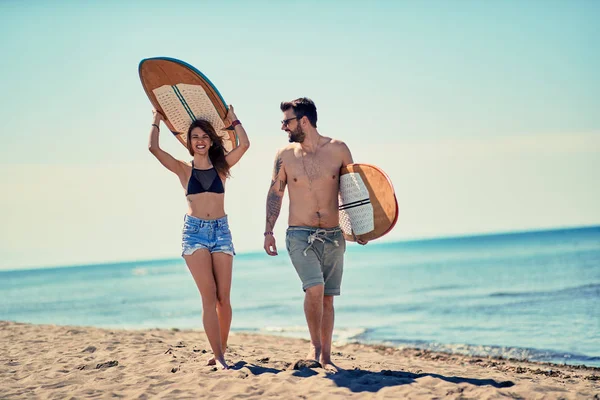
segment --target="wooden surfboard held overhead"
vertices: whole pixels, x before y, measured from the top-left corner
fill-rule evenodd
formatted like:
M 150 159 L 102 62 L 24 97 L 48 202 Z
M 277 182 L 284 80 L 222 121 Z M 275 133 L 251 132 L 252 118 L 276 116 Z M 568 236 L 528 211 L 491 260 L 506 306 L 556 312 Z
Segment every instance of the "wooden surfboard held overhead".
M 186 141 L 187 131 L 192 121 L 202 119 L 209 121 L 222 138 L 225 149 L 227 153 L 237 146 L 237 139 L 233 130 L 227 130 L 229 123 L 226 119 L 228 109 L 227 104 L 219 92 L 206 76 L 192 66 L 180 60 L 164 57 L 143 59 L 140 63 L 138 69 L 141 82 L 148 97 L 155 109 L 162 113 L 165 118 L 165 123 L 169 129 L 183 145 L 187 146 Z
M 350 241 L 357 241 L 357 239 L 368 241 L 381 237 L 392 230 L 397 221 L 398 215 L 398 205 L 392 183 L 388 176 L 378 167 L 367 164 L 351 164 L 341 169 L 340 177 L 339 212 L 340 226 L 346 239 Z

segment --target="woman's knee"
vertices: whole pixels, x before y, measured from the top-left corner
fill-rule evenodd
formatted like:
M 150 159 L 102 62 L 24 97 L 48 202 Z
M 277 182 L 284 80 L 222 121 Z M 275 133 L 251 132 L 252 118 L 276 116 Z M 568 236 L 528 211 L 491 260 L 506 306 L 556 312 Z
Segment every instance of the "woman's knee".
M 203 309 L 207 309 L 210 308 L 214 309 L 218 303 L 218 299 L 216 291 L 212 291 L 209 293 L 202 293 L 202 303 Z
M 230 307 L 231 307 L 230 298 L 230 296 L 228 295 L 221 295 L 217 294 L 217 306 L 221 308 Z

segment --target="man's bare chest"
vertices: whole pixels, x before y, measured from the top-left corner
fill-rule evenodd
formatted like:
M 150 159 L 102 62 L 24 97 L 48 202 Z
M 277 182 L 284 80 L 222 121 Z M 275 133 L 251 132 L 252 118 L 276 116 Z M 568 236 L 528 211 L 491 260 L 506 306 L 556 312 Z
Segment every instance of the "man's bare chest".
M 288 184 L 299 182 L 307 181 L 315 183 L 316 182 L 329 181 L 339 179 L 339 173 L 341 166 L 341 162 L 330 155 L 324 153 L 319 155 L 307 154 L 297 154 L 290 158 L 286 170 L 288 178 Z

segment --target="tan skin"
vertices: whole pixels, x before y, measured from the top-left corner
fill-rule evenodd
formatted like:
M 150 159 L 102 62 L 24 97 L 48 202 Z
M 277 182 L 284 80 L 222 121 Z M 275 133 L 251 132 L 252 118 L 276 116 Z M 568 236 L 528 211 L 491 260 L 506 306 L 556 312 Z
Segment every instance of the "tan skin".
M 265 232 L 273 232 L 280 211 L 286 185 L 289 189 L 289 226 L 304 226 L 324 228 L 332 228 L 339 225 L 338 197 L 340 169 L 353 162 L 350 151 L 344 142 L 320 135 L 317 130 L 306 117 L 296 118 L 292 109 L 287 109 L 283 115 L 284 122 L 280 128 L 290 136 L 304 135 L 303 143 L 292 143 L 278 151 L 275 161 L 271 183 L 267 198 L 267 212 Z M 331 361 L 331 345 L 334 322 L 333 296 L 324 296 L 324 285 L 317 285 L 306 290 L 304 308 L 311 339 L 310 347 L 307 358 L 320 361 L 324 368 L 331 370 L 339 370 Z M 264 249 L 269 256 L 278 255 L 275 237 L 271 234 L 266 234 L 264 241 Z M 363 245 L 368 242 L 358 241 Z
M 230 297 L 233 257 L 228 254 L 218 252 L 210 254 L 207 249 L 199 249 L 192 254 L 184 257 L 187 265 L 196 283 L 202 299 L 203 313 L 203 326 L 214 355 L 207 363 L 213 366 L 218 362 L 224 370 L 228 368 L 225 355 L 232 316 Z M 203 219 L 213 220 L 225 217 L 224 202 L 224 194 L 210 193 L 200 193 L 187 196 L 189 215 Z M 150 133 L 149 150 L 160 162 L 167 169 L 177 175 L 184 191 L 185 191 L 192 172 L 192 165 L 176 159 L 159 147 L 159 129 L 153 126 Z M 207 153 L 212 143 L 210 136 L 200 128 L 194 128 L 191 134 L 191 141 L 194 152 L 194 167 L 198 169 L 208 169 L 213 166 Z M 248 149 L 250 145 L 248 137 L 242 125 L 236 125 L 235 132 L 241 144 L 226 155 L 226 160 L 231 168 L 238 162 Z M 234 108 L 230 105 L 227 117 L 226 124 L 237 119 Z M 153 124 L 159 125 L 163 118 L 162 114 L 153 109 Z M 220 176 L 225 186 L 226 176 Z

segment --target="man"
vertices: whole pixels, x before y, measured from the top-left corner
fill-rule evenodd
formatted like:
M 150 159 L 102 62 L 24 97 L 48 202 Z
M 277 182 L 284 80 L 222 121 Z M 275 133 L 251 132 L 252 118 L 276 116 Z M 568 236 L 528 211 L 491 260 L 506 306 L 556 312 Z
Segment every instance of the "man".
M 277 152 L 271 184 L 267 198 L 264 250 L 271 256 L 277 255 L 276 241 L 272 233 L 280 211 L 285 188 L 289 186 L 289 217 L 286 238 L 286 246 L 292 262 L 302 282 L 302 287 L 305 293 L 304 309 L 310 335 L 310 348 L 307 359 L 319 361 L 323 368 L 337 370 L 331 359 L 331 346 L 334 323 L 334 296 L 340 295 L 343 267 L 343 261 L 346 245 L 342 232 L 339 226 L 338 200 L 340 169 L 354 161 L 347 146 L 341 141 L 323 136 L 317 130 L 317 112 L 314 102 L 307 98 L 301 98 L 288 102 L 282 102 L 280 108 L 283 113 L 282 130 L 288 133 L 290 144 Z

